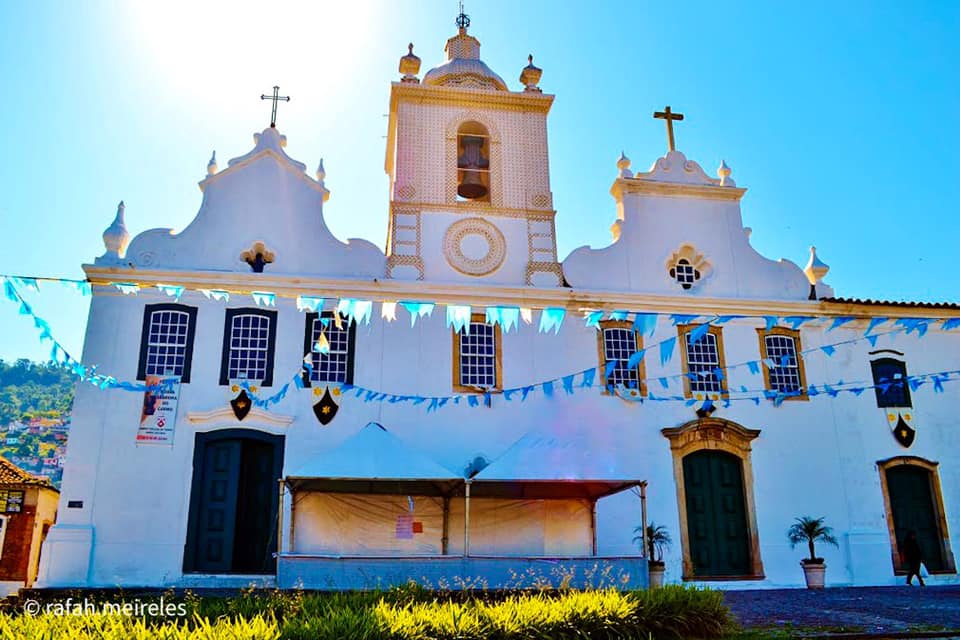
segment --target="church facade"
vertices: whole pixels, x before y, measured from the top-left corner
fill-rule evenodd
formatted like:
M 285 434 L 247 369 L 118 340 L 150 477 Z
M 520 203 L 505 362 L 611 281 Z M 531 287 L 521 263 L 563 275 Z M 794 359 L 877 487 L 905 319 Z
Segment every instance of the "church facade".
M 254 148 L 221 168 L 211 158 L 198 215 L 182 232 L 156 228 L 129 239 L 122 206 L 104 236 L 106 253 L 84 268 L 94 290 L 82 360 L 145 391 L 78 386 L 58 520 L 43 544 L 39 586 L 269 586 L 317 588 L 370 587 L 414 579 L 514 586 L 517 574 L 555 577 L 568 568 L 582 578 L 599 567 L 627 587 L 647 584 L 643 523 L 662 525 L 673 540 L 663 552 L 667 580 L 728 588 L 801 586 L 805 546 L 792 549 L 785 532 L 801 516 L 824 517 L 839 544 L 818 546 L 829 585 L 886 585 L 903 580 L 899 546 L 910 530 L 917 533 L 933 583 L 957 579 L 952 537 L 960 528 L 960 440 L 952 411 L 960 309 L 953 305 L 891 303 L 835 297 L 814 249 L 805 270 L 788 260 L 770 260 L 753 249 L 741 216 L 742 189 L 724 163 L 713 176 L 674 147 L 669 108 L 670 150 L 641 172 L 623 155 L 611 166 L 612 238 L 608 247 L 582 247 L 559 259 L 546 127 L 553 97 L 540 89 L 541 70 L 528 61 L 516 91 L 480 60 L 480 44 L 464 22 L 446 45 L 446 61 L 423 74 L 411 47 L 392 86 L 385 167 L 390 183 L 386 246 L 334 237 L 324 222 L 325 174 L 286 156 L 284 136 L 272 125 L 254 137 Z

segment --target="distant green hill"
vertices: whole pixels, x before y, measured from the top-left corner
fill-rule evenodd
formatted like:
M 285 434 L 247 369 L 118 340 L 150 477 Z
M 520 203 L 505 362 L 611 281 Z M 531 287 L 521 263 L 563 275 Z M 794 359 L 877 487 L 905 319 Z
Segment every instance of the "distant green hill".
M 50 364 L 38 364 L 25 359 L 19 359 L 11 364 L 0 359 L 0 426 L 5 426 L 14 421 L 27 422 L 34 417 L 55 418 L 68 416 L 72 405 L 74 394 L 74 379 L 71 373 L 64 368 Z
M 68 370 L 51 364 L 39 364 L 21 359 L 11 363 L 0 360 L 0 454 L 27 471 L 48 477 L 59 489 L 74 392 L 74 379 Z

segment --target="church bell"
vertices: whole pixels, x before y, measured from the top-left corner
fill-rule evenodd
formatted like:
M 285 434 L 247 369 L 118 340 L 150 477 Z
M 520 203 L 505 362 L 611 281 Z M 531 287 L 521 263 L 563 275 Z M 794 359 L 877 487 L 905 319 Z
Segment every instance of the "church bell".
M 458 160 L 458 166 L 461 178 L 457 190 L 458 195 L 467 199 L 480 199 L 487 195 L 488 190 L 483 175 L 489 167 L 489 161 L 484 155 L 484 148 L 485 138 L 478 136 L 467 136 L 460 137 L 463 151 Z

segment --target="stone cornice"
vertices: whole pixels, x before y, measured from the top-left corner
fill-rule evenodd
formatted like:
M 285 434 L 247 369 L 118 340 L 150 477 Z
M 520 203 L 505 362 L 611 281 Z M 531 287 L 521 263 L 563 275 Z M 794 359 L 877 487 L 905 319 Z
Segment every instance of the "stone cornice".
M 474 283 L 431 282 L 382 279 L 362 280 L 280 275 L 210 272 L 131 269 L 87 264 L 82 267 L 93 285 L 133 281 L 146 286 L 161 284 L 184 286 L 189 289 L 208 288 L 244 293 L 254 290 L 275 292 L 279 298 L 294 298 L 299 295 L 319 295 L 330 298 L 345 297 L 380 301 L 427 300 L 441 304 L 462 304 L 476 307 L 500 305 L 535 308 L 562 307 L 574 312 L 588 309 L 621 310 L 704 315 L 854 316 L 866 318 L 879 317 L 960 317 L 960 310 L 892 309 L 867 305 L 850 305 L 842 307 L 815 301 L 766 300 L 739 298 L 715 298 L 561 288 L 514 287 Z M 94 287 L 94 295 L 123 295 L 112 288 Z
M 739 201 L 746 192 L 747 188 L 679 183 L 628 178 L 617 178 L 609 191 L 619 202 L 625 194 L 634 194 L 664 196 L 669 197 L 694 197 L 707 199 L 731 201 Z
M 543 220 L 552 220 L 556 215 L 556 211 L 551 209 L 535 209 L 498 207 L 485 203 L 466 202 L 453 204 L 445 203 L 435 203 L 416 201 L 391 200 L 391 209 L 395 211 L 406 209 L 411 209 L 423 214 L 440 213 L 450 213 L 468 216 L 482 215 L 487 217 L 532 218 Z
M 498 108 L 508 110 L 529 111 L 547 114 L 550 109 L 555 96 L 548 94 L 528 92 L 491 91 L 408 83 L 394 82 L 391 87 L 390 110 L 395 113 L 400 100 L 408 100 L 413 102 L 445 105 L 461 107 Z

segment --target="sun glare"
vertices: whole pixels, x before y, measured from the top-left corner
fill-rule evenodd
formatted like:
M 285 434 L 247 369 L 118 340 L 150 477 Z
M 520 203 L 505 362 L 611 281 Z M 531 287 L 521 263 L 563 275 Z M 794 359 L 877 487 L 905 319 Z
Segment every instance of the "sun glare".
M 373 11 L 367 2 L 268 3 L 211 1 L 207 2 L 152 2 L 122 3 L 125 24 L 131 27 L 132 56 L 149 72 L 150 82 L 163 85 L 167 91 L 222 109 L 235 96 L 248 97 L 251 91 L 267 91 L 278 83 L 284 91 L 295 92 L 299 100 L 316 100 L 333 85 L 344 79 L 350 68 L 341 62 L 348 58 L 354 66 L 363 62 L 371 48 Z

